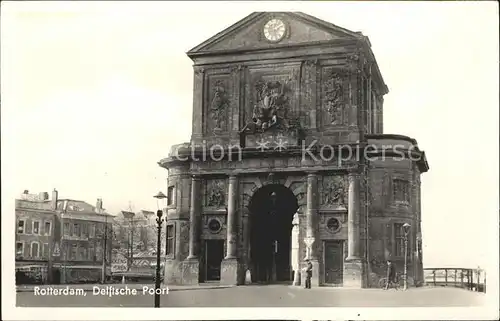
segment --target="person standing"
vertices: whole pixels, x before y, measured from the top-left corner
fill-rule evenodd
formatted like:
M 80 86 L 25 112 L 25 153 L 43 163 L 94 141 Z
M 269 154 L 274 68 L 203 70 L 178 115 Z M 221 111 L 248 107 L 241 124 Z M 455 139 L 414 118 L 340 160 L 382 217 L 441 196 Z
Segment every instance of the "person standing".
M 389 287 L 389 286 L 394 285 L 395 288 L 397 288 L 396 283 L 396 270 L 394 264 L 389 260 L 387 260 L 387 280 L 385 288 L 386 291 Z
M 312 271 L 313 267 L 311 262 L 309 261 L 311 260 L 306 260 L 306 267 L 304 268 L 305 274 L 305 288 L 307 289 L 311 289 L 311 285 Z

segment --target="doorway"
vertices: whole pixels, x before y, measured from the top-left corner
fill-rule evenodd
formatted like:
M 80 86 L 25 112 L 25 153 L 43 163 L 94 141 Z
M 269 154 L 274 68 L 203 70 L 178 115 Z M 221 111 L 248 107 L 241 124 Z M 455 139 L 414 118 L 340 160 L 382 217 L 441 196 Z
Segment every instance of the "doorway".
M 205 275 L 204 281 L 220 281 L 221 273 L 221 263 L 224 257 L 224 240 L 205 240 L 204 259 Z
M 340 240 L 332 240 L 328 241 L 324 241 L 324 251 L 325 273 L 325 284 L 336 286 L 342 286 L 343 282 L 343 262 L 344 254 L 343 250 L 344 246 L 344 242 Z
M 271 184 L 262 187 L 256 191 L 251 200 L 249 206 L 251 226 L 250 237 L 250 255 L 252 274 L 252 282 L 259 283 L 289 283 L 293 281 L 293 272 L 291 268 L 291 245 L 292 227 L 293 216 L 296 212 L 298 208 L 298 203 L 296 198 L 292 191 L 283 185 L 275 184 Z
M 51 280 L 53 284 L 60 284 L 60 280 L 61 276 L 60 270 L 57 268 L 53 268 L 52 270 L 52 274 L 51 276 L 52 280 Z

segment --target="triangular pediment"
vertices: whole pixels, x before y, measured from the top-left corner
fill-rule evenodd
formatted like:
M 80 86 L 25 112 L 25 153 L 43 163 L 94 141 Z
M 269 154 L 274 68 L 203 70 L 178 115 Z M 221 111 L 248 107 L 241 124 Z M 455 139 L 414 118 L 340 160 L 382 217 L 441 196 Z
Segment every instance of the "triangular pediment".
M 318 43 L 339 40 L 354 40 L 364 36 L 359 33 L 348 30 L 317 18 L 300 12 L 254 12 L 236 23 L 190 50 L 187 55 L 198 53 L 239 50 L 255 50 L 272 48 L 278 46 L 290 46 L 311 43 Z M 276 32 L 266 30 L 266 24 L 273 19 L 277 19 L 279 23 L 278 39 L 271 39 L 276 37 Z

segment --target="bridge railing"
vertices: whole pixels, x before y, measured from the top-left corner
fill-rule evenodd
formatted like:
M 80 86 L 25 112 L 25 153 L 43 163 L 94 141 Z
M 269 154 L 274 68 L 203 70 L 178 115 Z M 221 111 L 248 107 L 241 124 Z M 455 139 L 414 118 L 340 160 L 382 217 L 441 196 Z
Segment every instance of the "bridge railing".
M 424 279 L 427 286 L 457 287 L 480 292 L 486 292 L 486 272 L 480 269 L 460 268 L 424 268 Z

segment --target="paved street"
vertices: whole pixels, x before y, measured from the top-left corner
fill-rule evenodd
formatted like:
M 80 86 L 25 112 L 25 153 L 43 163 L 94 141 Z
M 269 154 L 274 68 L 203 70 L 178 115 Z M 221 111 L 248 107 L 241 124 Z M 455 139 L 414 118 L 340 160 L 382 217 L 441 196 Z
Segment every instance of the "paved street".
M 485 294 L 454 288 L 425 288 L 411 289 L 407 291 L 385 291 L 377 289 L 353 290 L 337 288 L 314 288 L 310 290 L 282 285 L 256 286 L 243 286 L 228 288 L 217 288 L 175 289 L 161 296 L 161 307 L 401 307 L 480 306 L 484 299 Z M 95 295 L 91 292 L 85 292 L 85 296 L 45 296 L 37 295 L 31 292 L 17 292 L 17 306 L 24 307 L 153 307 L 154 296 L 149 294 L 143 295 L 141 290 L 137 295 L 125 295 L 115 296 Z

